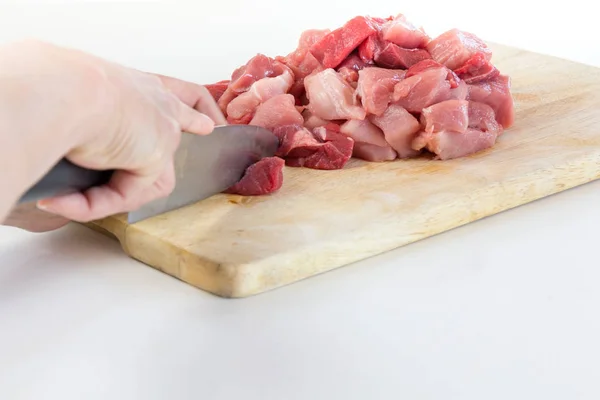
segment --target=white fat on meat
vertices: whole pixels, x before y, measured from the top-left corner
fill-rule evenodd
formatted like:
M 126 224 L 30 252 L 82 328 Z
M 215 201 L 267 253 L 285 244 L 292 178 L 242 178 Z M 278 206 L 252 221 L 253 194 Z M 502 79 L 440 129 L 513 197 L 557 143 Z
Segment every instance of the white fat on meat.
M 365 111 L 359 104 L 355 96 L 353 87 L 347 83 L 341 75 L 331 68 L 329 68 L 320 72 L 309 75 L 304 79 L 304 83 L 306 90 L 306 94 L 309 101 L 307 108 L 313 114 L 323 119 L 329 120 L 352 119 L 364 119 L 366 115 Z
M 249 90 L 241 94 L 231 101 L 227 106 L 227 116 L 236 120 L 242 120 L 245 116 L 252 115 L 260 104 L 277 95 L 283 94 L 288 92 L 294 82 L 294 77 L 290 69 L 286 68 L 280 76 L 263 78 L 255 82 L 250 86 Z
M 432 58 L 438 62 L 453 70 L 462 66 L 474 53 L 481 52 L 488 61 L 492 58 L 492 50 L 486 45 L 484 41 L 479 38 L 474 34 L 456 29 L 452 29 L 443 33 L 439 36 L 429 42 L 426 47 Z
M 391 104 L 381 116 L 368 116 L 371 122 L 383 131 L 386 142 L 397 152 L 399 158 L 407 158 L 415 156 L 420 152 L 412 148 L 412 143 L 421 127 L 419 121 L 403 107 L 397 104 Z

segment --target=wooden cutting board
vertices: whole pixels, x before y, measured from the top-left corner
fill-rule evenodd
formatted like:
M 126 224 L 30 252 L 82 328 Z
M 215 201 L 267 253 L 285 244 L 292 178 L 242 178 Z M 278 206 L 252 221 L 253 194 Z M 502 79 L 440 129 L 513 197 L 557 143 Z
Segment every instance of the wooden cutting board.
M 505 132 L 494 148 L 470 157 L 448 161 L 435 161 L 428 159 L 402 160 L 386 163 L 369 163 L 353 159 L 344 170 L 331 171 L 285 168 L 283 189 L 272 195 L 251 198 L 231 195 L 217 195 L 193 205 L 131 225 L 120 215 L 93 222 L 87 226 L 115 236 L 129 256 L 199 288 L 223 297 L 245 297 L 297 281 L 369 257 L 599 178 L 600 172 L 600 69 L 548 56 L 492 44 L 494 51 L 493 61 L 502 72 L 511 76 L 516 110 L 515 126 Z

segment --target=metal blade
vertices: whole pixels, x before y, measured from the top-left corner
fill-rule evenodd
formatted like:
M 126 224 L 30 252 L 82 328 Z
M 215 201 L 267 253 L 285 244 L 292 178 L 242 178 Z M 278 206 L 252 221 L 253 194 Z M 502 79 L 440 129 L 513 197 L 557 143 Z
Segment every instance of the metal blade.
M 260 127 L 248 125 L 226 125 L 215 127 L 214 132 L 204 136 L 187 133 L 183 133 L 181 142 L 175 154 L 174 162 L 176 177 L 176 187 L 168 197 L 155 200 L 128 214 L 128 222 L 133 223 L 188 205 L 222 192 L 240 180 L 247 168 L 252 164 L 265 157 L 273 156 L 278 148 L 278 138 L 268 130 Z

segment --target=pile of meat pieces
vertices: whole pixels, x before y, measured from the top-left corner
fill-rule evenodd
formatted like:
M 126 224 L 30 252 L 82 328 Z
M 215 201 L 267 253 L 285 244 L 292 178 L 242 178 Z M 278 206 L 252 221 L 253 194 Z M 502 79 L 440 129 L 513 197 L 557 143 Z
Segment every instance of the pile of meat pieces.
M 227 192 L 245 195 L 259 195 L 277 191 L 283 183 L 283 165 L 327 170 L 340 169 L 353 157 L 373 162 L 381 162 L 415 157 L 423 153 L 433 153 L 436 159 L 445 160 L 463 157 L 493 146 L 503 131 L 514 123 L 514 109 L 509 77 L 502 74 L 491 62 L 492 52 L 484 42 L 473 34 L 455 29 L 450 30 L 433 39 L 401 15 L 389 18 L 355 17 L 336 30 L 307 30 L 301 36 L 297 49 L 289 55 L 272 58 L 259 53 L 234 72 L 230 79 L 207 86 L 230 124 L 258 125 L 271 130 L 281 141 L 276 157 L 266 158 L 249 168 L 242 179 Z

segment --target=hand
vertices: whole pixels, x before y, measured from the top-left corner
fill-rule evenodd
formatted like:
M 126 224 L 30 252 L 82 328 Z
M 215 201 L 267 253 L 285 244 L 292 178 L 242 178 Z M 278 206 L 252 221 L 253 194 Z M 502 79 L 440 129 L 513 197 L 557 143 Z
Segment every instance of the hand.
M 38 42 L 25 42 L 8 49 L 11 65 L 14 69 L 13 76 L 22 77 L 20 90 L 47 95 L 47 100 L 33 97 L 13 113 L 26 117 L 36 115 L 24 123 L 26 132 L 46 131 L 62 144 L 63 153 L 46 165 L 39 175 L 43 175 L 62 155 L 74 163 L 92 169 L 117 169 L 108 185 L 93 188 L 85 192 L 43 200 L 38 203 L 39 208 L 75 221 L 85 222 L 136 209 L 144 203 L 169 194 L 174 186 L 173 154 L 179 144 L 182 131 L 203 135 L 211 132 L 215 124 L 227 123 L 212 97 L 204 87 L 172 78 L 133 70 L 78 51 Z M 30 146 L 40 146 L 32 140 Z

